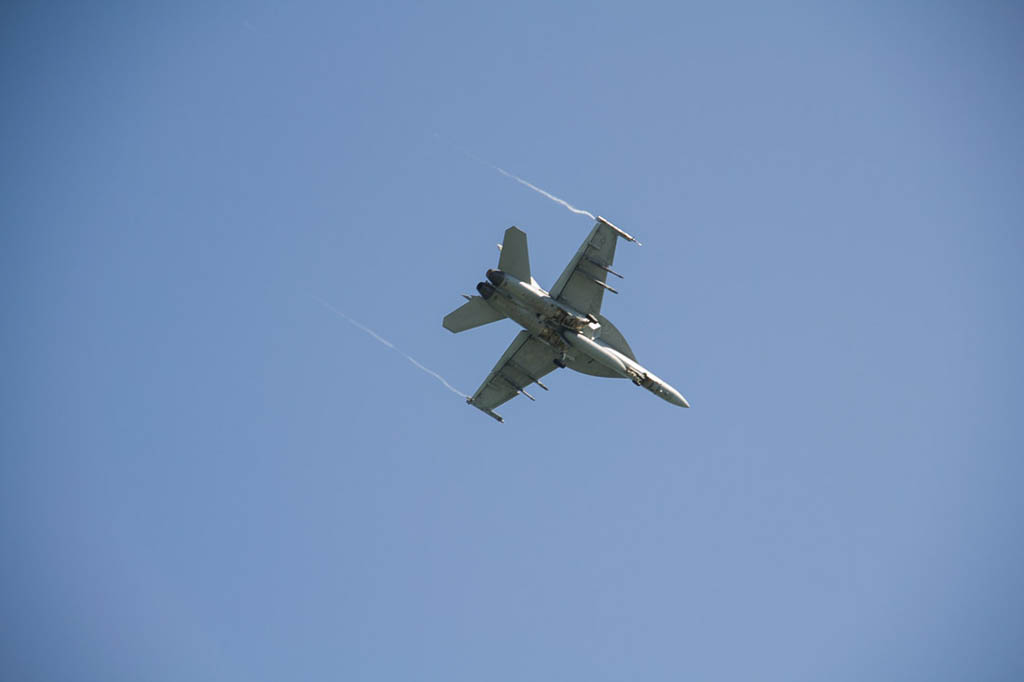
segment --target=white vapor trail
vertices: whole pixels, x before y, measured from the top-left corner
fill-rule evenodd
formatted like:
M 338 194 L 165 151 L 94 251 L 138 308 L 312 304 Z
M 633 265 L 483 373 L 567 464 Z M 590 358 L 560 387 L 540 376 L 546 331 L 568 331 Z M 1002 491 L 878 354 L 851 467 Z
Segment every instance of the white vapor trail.
M 493 164 L 487 164 L 502 174 L 520 183 L 567 208 L 569 210 L 574 213 L 587 216 L 596 221 L 595 216 L 588 211 L 576 208 L 566 201 L 553 195 L 546 191 L 519 177 Z
M 447 389 L 464 398 L 469 398 L 470 396 L 460 391 L 449 383 L 446 379 L 436 372 L 424 366 L 412 357 L 372 330 L 339 310 L 323 299 L 317 296 L 311 296 L 333 312 L 353 325 L 363 331 L 382 344 L 400 354 L 413 365 L 419 369 L 435 378 L 444 385 Z
M 470 158 L 497 171 L 502 174 L 537 192 L 549 199 L 563 206 L 573 213 L 588 216 L 591 220 L 596 220 L 595 216 L 588 211 L 576 208 L 566 201 L 542 189 L 506 170 L 482 159 L 469 152 L 463 148 L 446 141 L 446 143 Z M 444 140 L 438 133 L 434 133 L 435 137 L 440 140 Z

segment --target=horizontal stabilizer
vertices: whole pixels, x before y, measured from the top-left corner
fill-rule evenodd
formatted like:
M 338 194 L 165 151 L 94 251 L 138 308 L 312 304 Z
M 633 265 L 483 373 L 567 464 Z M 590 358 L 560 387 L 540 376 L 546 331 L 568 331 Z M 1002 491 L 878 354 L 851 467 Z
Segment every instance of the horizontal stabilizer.
M 498 312 L 478 296 L 471 296 L 467 303 L 448 314 L 443 320 L 443 326 L 451 332 L 456 333 L 487 324 L 504 318 L 504 315 Z

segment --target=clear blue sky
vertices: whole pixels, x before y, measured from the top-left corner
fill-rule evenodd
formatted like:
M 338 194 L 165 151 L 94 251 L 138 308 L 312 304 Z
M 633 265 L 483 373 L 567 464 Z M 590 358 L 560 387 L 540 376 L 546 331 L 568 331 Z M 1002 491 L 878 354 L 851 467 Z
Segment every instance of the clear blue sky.
M 169 3 L 6 4 L 0 9 L 2 301 L 0 657 L 5 680 L 1018 680 L 1024 678 L 1024 519 L 1021 411 L 1024 169 L 1024 13 L 1012 3 L 613 3 Z M 556 372 L 536 400 L 508 403 L 501 426 L 319 303 L 316 296 L 370 327 L 465 392 L 473 391 L 517 331 L 510 321 L 454 336 L 440 322 L 497 260 L 496 242 L 512 223 L 528 232 L 535 277 L 549 287 L 592 224 L 466 156 L 457 145 L 635 233 L 645 246 L 620 245 L 615 268 L 627 277 L 604 305 L 643 363 L 678 388 L 694 406 L 682 411 L 626 383 Z

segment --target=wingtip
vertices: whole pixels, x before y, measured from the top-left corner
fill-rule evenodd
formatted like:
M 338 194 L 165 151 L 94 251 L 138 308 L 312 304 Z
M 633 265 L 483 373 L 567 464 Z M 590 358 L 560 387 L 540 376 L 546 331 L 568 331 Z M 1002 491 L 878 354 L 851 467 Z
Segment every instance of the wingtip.
M 595 220 L 605 225 L 611 229 L 623 238 L 640 246 L 643 244 L 637 240 L 637 239 L 612 223 L 602 216 L 597 216 Z
M 472 406 L 496 420 L 500 423 L 504 423 L 503 417 L 492 410 L 481 407 L 475 404 L 472 397 L 466 397 L 466 403 Z

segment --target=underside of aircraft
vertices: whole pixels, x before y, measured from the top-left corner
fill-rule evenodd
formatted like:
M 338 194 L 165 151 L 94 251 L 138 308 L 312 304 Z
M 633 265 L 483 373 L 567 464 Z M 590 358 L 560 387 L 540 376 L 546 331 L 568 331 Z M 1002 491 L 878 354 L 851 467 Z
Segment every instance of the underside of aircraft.
M 481 385 L 466 402 L 499 421 L 505 421 L 493 409 L 520 394 L 534 400 L 526 389 L 534 384 L 547 391 L 541 378 L 558 368 L 567 368 L 597 377 L 628 378 L 670 403 L 683 407 L 690 406 L 680 393 L 639 364 L 624 335 L 600 312 L 605 292 L 619 293 L 606 282 L 608 275 L 622 277 L 611 269 L 618 238 L 636 242 L 633 237 L 599 216 L 595 225 L 550 291 L 545 291 L 531 275 L 526 233 L 513 226 L 506 230 L 497 269 L 487 271 L 486 280 L 477 285 L 478 296 L 465 296 L 467 302 L 443 318 L 443 326 L 454 334 L 508 317 L 523 327 Z

